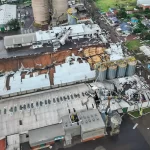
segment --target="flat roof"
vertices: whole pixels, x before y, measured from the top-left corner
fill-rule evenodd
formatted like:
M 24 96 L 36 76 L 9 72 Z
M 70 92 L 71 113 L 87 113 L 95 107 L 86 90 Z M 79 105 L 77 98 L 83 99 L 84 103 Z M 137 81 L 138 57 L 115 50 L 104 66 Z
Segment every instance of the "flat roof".
M 12 19 L 16 19 L 17 15 L 16 16 L 17 12 L 16 9 L 16 5 L 3 4 L 5 5 L 1 5 L 0 8 L 0 25 L 4 25 Z
M 11 46 L 17 44 L 15 45 L 20 44 L 33 43 L 37 41 L 36 36 L 36 34 L 34 33 L 30 33 L 26 34 L 22 34 L 18 35 L 6 36 L 4 38 L 4 45 L 7 46 Z
M 65 87 L 63 87 L 38 93 L 31 94 L 18 97 L 10 98 L 0 102 L 0 138 L 9 135 L 17 133 L 19 133 L 19 134 L 28 132 L 30 130 L 59 123 L 61 121 L 61 117 L 69 114 L 68 109 L 70 109 L 70 112 L 74 112 L 73 108 L 75 108 L 77 112 L 79 112 L 87 109 L 86 105 L 83 105 L 83 101 L 87 101 L 88 108 L 96 108 L 95 103 L 93 98 L 89 99 L 87 95 L 85 95 L 85 93 L 89 91 L 89 87 L 85 84 L 80 84 L 71 86 Z M 84 92 L 84 96 L 83 95 Z
M 61 124 L 57 124 L 41 128 L 33 130 L 30 130 L 29 133 L 29 142 L 31 146 L 35 146 L 45 143 L 52 141 L 56 138 L 60 136 L 65 136 L 65 134 L 62 124 L 60 123 Z
M 81 123 L 81 129 L 82 133 L 91 131 L 99 129 L 101 129 L 105 128 L 105 125 L 103 120 L 98 110 L 96 109 L 91 109 L 93 110 L 89 110 L 77 113 L 80 120 L 82 120 Z

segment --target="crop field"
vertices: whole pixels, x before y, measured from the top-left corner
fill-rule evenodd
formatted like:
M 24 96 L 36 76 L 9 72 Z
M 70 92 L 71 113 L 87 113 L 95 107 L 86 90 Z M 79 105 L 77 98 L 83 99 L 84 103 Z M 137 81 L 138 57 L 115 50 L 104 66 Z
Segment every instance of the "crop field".
M 136 7 L 136 0 L 95 0 L 95 2 L 97 6 L 101 11 L 106 12 L 107 12 L 109 8 L 122 8 L 123 7 L 127 9 L 125 10 L 129 10 L 132 9 Z

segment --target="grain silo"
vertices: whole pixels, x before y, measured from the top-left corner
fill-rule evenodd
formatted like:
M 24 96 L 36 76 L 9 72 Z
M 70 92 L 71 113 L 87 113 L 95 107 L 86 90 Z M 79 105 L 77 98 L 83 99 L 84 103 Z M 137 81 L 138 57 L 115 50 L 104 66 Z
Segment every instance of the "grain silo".
M 124 60 L 121 60 L 117 61 L 118 66 L 117 73 L 117 77 L 124 77 L 125 75 L 127 66 L 127 62 Z
M 126 72 L 126 76 L 131 76 L 135 74 L 135 71 L 137 62 L 135 58 L 133 57 L 131 57 L 127 59 L 128 65 Z
M 52 0 L 52 4 L 53 14 L 53 18 L 57 18 L 55 19 L 60 22 L 68 20 L 67 19 L 67 14 L 68 4 L 68 0 Z
M 99 81 L 104 81 L 106 78 L 107 68 L 105 64 L 99 64 L 96 69 L 96 80 Z
M 49 0 L 32 0 L 32 4 L 34 19 L 35 23 L 43 25 L 48 24 L 49 20 L 50 20 L 50 16 L 49 9 L 50 9 Z
M 113 62 L 109 62 L 111 63 L 108 63 L 107 78 L 108 79 L 110 80 L 115 78 L 116 76 L 117 69 L 117 65 Z
M 69 8 L 67 11 L 68 17 L 68 21 L 69 25 L 72 25 L 77 24 L 77 19 L 78 21 L 77 14 L 77 10 L 74 8 Z

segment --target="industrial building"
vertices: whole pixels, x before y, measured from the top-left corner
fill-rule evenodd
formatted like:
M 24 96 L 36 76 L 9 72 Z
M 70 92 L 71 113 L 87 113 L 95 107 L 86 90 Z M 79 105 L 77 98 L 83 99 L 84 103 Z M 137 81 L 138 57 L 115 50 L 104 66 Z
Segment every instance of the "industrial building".
M 86 39 L 93 38 L 101 38 L 104 43 L 106 43 L 107 42 L 105 38 L 101 33 L 101 31 L 100 27 L 96 24 L 89 24 L 87 25 L 82 23 L 82 24 L 71 25 L 58 27 L 53 27 L 52 30 L 42 31 L 40 30 L 34 33 L 22 34 L 21 35 L 7 36 L 4 37 L 4 45 L 6 49 L 12 48 L 21 47 L 27 46 L 35 44 L 40 45 L 45 43 L 50 44 L 58 43 L 59 44 L 64 45 L 66 40 L 75 39 L 79 39 L 88 38 Z
M 1 119 L 0 124 L 0 130 L 1 128 L 0 136 L 1 138 L 6 137 L 8 138 L 9 135 L 13 136 L 14 134 L 18 133 L 19 138 L 21 143 L 26 142 L 24 141 L 29 141 L 31 147 L 36 147 L 42 145 L 40 144 L 45 144 L 52 143 L 56 141 L 61 139 L 65 140 L 65 136 L 70 133 L 72 139 L 75 134 L 71 134 L 69 128 L 69 126 L 72 126 L 72 130 L 81 126 L 81 130 L 79 133 L 82 141 L 89 140 L 104 136 L 104 130 L 105 126 L 103 121 L 97 109 L 96 108 L 95 103 L 93 98 L 89 98 L 86 94 L 89 90 L 89 86 L 85 84 L 78 84 L 80 85 L 68 86 L 70 87 L 59 88 L 45 92 L 18 97 L 14 99 L 9 99 L 6 101 L 1 102 L 0 106 L 0 110 L 1 114 L 0 115 Z M 80 119 L 78 120 L 75 119 L 76 115 Z M 95 130 L 100 131 L 95 133 Z M 42 136 L 37 136 L 37 134 Z M 64 119 L 67 118 L 67 120 Z
M 3 4 L 5 5 L 1 5 L 0 8 L 0 27 L 4 27 L 10 20 L 18 18 L 17 17 L 17 9 L 16 11 L 17 6 L 15 5 Z

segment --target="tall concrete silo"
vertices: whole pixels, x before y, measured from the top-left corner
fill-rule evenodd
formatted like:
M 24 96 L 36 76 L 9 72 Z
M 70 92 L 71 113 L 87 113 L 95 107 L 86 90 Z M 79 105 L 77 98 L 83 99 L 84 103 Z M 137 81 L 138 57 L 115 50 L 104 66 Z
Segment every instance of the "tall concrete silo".
M 96 72 L 96 80 L 99 81 L 104 81 L 106 78 L 107 68 L 108 67 L 104 65 L 106 64 L 101 64 L 97 67 Z
M 34 19 L 35 23 L 43 25 L 49 24 L 48 23 L 50 19 L 50 15 L 49 11 L 50 7 L 49 2 L 51 1 L 47 0 L 32 0 L 32 4 Z
M 120 60 L 117 62 L 118 66 L 117 73 L 117 77 L 124 77 L 126 72 L 127 64 L 128 63 L 124 60 Z
M 108 65 L 107 78 L 108 79 L 110 80 L 115 78 L 116 76 L 117 69 L 117 65 L 113 62 L 110 62 Z
M 61 21 L 59 22 L 63 21 L 66 21 L 67 19 L 67 14 L 68 4 L 68 0 L 52 0 L 52 5 L 53 13 L 53 17 L 57 19 L 55 20 Z
M 135 74 L 135 71 L 137 62 L 135 58 L 133 57 L 129 57 L 131 58 L 127 59 L 128 65 L 126 72 L 126 76 L 131 76 Z

